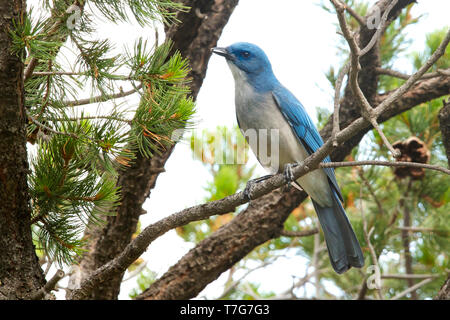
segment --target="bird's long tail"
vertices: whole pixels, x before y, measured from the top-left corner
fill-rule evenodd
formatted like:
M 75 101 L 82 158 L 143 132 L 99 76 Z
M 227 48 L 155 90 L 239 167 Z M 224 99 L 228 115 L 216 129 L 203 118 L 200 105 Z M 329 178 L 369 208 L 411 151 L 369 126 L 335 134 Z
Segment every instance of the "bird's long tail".
M 333 207 L 322 207 L 313 200 L 313 204 L 317 213 L 324 235 L 331 263 L 335 271 L 339 274 L 343 273 L 353 266 L 359 268 L 364 265 L 364 259 L 361 248 L 343 207 L 334 190 L 333 191 Z

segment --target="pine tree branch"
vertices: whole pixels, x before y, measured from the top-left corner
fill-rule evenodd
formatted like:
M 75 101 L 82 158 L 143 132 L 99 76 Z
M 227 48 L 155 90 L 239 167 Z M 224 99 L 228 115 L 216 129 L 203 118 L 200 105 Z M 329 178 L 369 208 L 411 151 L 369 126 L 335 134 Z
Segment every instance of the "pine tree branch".
M 48 19 L 47 24 L 52 23 L 50 22 L 55 21 L 48 31 L 44 31 L 46 36 L 43 40 L 47 40 L 59 30 L 65 20 L 61 17 L 57 17 L 53 15 Z M 35 57 L 31 57 L 31 59 L 24 71 L 24 83 L 33 75 L 35 69 L 39 63 L 39 59 Z M 82 13 L 86 1 L 75 0 L 71 5 L 68 5 L 65 11 L 66 14 L 70 14 L 74 6 L 79 7 Z M 65 35 L 61 42 L 65 42 L 68 38 Z
M 379 266 L 378 257 L 372 244 L 370 239 L 372 234 L 375 229 L 372 227 L 369 232 L 368 230 L 368 226 L 363 206 L 362 187 L 361 185 L 360 192 L 360 205 L 361 215 L 363 223 L 363 230 L 364 238 L 366 242 L 369 249 L 372 261 L 376 268 L 375 273 L 376 277 L 381 271 Z M 382 297 L 381 286 L 376 288 L 377 298 L 380 300 L 384 299 Z M 376 279 L 377 286 L 379 284 L 378 281 L 382 281 L 380 279 Z
M 85 105 L 95 103 L 105 102 L 110 100 L 115 99 L 126 97 L 135 93 L 139 91 L 143 86 L 144 85 L 140 84 L 139 85 L 132 89 L 128 91 L 123 92 L 125 91 L 120 90 L 120 92 L 109 95 L 100 95 L 89 98 L 77 100 L 69 101 L 64 101 L 62 104 L 65 106 L 71 107 Z
M 104 116 L 98 115 L 100 116 L 82 116 L 78 117 L 60 118 L 46 118 L 43 120 L 48 121 L 59 121 L 57 122 L 64 121 L 74 121 L 76 122 L 84 120 L 110 120 L 122 122 L 129 124 L 127 125 L 132 125 L 133 121 L 134 120 L 131 120 L 114 116 Z
M 51 128 L 40 122 L 36 119 L 27 111 L 26 111 L 28 118 L 30 121 L 42 129 L 55 134 L 68 136 L 77 139 L 79 139 L 79 136 L 73 133 L 63 132 L 58 131 Z
M 48 71 L 46 72 L 33 72 L 33 76 L 81 76 L 86 74 L 83 72 L 78 72 L 60 71 Z
M 341 70 L 339 71 L 335 86 L 334 106 L 333 121 L 333 125 L 332 129 L 331 138 L 333 142 L 333 146 L 337 148 L 338 144 L 336 138 L 337 133 L 340 131 L 339 120 L 340 98 L 341 89 L 345 75 L 347 75 L 350 69 L 350 62 L 347 62 Z

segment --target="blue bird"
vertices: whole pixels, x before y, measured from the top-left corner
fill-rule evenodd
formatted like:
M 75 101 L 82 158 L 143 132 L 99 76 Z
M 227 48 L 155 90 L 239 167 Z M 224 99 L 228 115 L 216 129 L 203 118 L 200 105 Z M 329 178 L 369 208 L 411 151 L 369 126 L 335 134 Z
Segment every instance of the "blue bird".
M 301 103 L 297 100 L 295 96 L 278 81 L 273 72 L 270 61 L 262 49 L 252 43 L 240 42 L 224 48 L 213 48 L 212 52 L 225 57 L 235 81 L 235 106 L 238 125 L 249 143 L 252 150 L 262 165 L 274 173 L 283 170 L 288 179 L 292 180 L 291 164 L 301 162 L 323 145 L 323 141 L 317 129 Z M 360 246 L 342 205 L 343 199 L 332 167 L 315 170 L 291 182 L 294 186 L 305 191 L 311 198 L 323 231 L 331 263 L 335 271 L 340 274 L 346 271 L 353 266 L 359 268 L 364 265 L 364 259 Z M 270 164 L 261 152 L 265 145 L 267 150 L 271 150 Z M 252 129 L 256 134 L 256 141 L 250 142 Z M 244 193 L 251 198 L 249 184 Z M 271 132 L 276 132 L 277 143 L 273 138 Z M 330 162 L 330 158 L 326 157 L 323 162 Z M 277 155 L 272 151 L 278 146 Z M 253 181 L 262 181 L 266 176 Z

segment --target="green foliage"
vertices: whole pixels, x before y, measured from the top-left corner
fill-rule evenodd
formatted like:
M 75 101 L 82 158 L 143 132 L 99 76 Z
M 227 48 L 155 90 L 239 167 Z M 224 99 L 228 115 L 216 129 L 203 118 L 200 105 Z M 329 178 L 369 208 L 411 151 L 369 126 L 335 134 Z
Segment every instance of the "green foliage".
M 129 21 L 132 16 L 139 24 L 146 25 L 151 23 L 156 20 L 166 23 L 177 21 L 175 16 L 178 11 L 187 10 L 188 8 L 181 3 L 169 0 L 134 0 L 125 2 L 114 0 L 90 0 L 102 14 L 106 18 L 113 22 L 124 21 Z M 130 16 L 130 10 L 132 14 Z
M 187 10 L 180 3 L 167 0 L 115 1 L 89 1 L 90 7 L 80 0 L 80 21 L 71 21 L 75 18 L 72 2 L 63 0 L 52 1 L 44 0 L 40 18 L 31 10 L 20 19 L 10 33 L 13 40 L 13 53 L 22 58 L 27 68 L 33 68 L 33 75 L 25 78 L 25 103 L 28 120 L 28 140 L 35 145 L 35 153 L 31 157 L 31 171 L 29 181 L 32 209 L 32 227 L 37 250 L 60 264 L 71 264 L 82 251 L 84 229 L 91 224 L 103 223 L 105 216 L 113 214 L 120 201 L 120 191 L 116 186 L 118 171 L 131 165 L 138 152 L 147 157 L 164 150 L 173 143 L 170 137 L 175 130 L 189 128 L 194 110 L 194 103 L 189 96 L 188 62 L 172 49 L 172 43 L 168 41 L 160 45 L 148 46 L 146 41 L 141 38 L 137 39 L 133 50 L 124 49 L 113 55 L 114 45 L 110 39 L 99 39 L 93 17 L 99 15 L 113 21 L 137 21 L 142 25 L 153 25 L 154 20 L 169 23 L 175 21 L 175 16 L 179 10 Z M 132 90 L 141 95 L 138 106 L 123 108 L 117 99 L 125 95 L 122 86 L 131 84 Z M 89 103 L 111 102 L 94 111 L 78 108 Z M 91 97 L 86 101 L 80 98 L 80 92 L 88 92 L 90 87 Z
M 129 297 L 133 299 L 136 297 L 144 291 L 157 279 L 156 275 L 157 274 L 146 267 L 138 276 L 137 279 L 137 283 L 138 287 L 137 288 L 133 288 L 129 294 Z

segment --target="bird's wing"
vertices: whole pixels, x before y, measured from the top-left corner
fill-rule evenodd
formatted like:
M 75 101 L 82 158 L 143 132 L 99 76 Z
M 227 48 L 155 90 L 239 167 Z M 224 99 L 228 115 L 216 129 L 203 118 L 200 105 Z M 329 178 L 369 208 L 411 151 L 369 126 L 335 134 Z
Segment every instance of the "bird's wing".
M 296 134 L 296 135 L 309 154 L 313 153 L 323 145 L 323 141 L 318 131 L 303 106 L 290 91 L 281 86 L 272 92 L 273 97 L 277 106 Z M 340 199 L 343 201 L 342 195 L 335 176 L 334 169 L 332 168 L 323 168 Z M 328 155 L 322 162 L 331 162 L 330 157 Z

